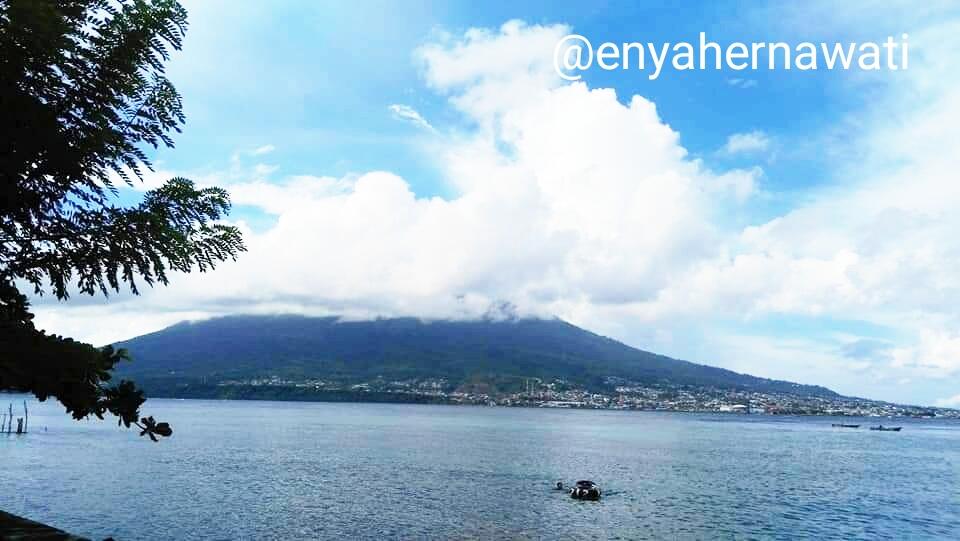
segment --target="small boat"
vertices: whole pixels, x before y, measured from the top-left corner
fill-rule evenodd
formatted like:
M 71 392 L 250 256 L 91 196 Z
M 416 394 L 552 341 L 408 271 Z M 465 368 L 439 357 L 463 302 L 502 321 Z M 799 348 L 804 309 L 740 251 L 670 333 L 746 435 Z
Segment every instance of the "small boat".
M 895 427 L 886 427 L 882 425 L 881 425 L 874 427 L 870 427 L 870 430 L 877 431 L 888 431 L 897 432 L 901 431 L 902 427 L 899 426 Z
M 830 426 L 834 427 L 847 428 L 858 428 L 862 425 L 856 424 L 848 424 L 838 423 L 834 423 Z
M 576 485 L 570 489 L 570 494 L 571 498 L 585 500 L 599 500 L 601 496 L 601 488 L 591 481 L 587 480 L 581 480 L 577 481 Z

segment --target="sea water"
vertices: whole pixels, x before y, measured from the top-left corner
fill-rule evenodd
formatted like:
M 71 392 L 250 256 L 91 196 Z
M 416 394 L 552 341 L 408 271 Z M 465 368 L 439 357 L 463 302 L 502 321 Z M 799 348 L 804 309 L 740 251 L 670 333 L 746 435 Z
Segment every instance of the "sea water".
M 831 428 L 832 418 L 410 405 L 180 400 L 150 399 L 144 412 L 172 424 L 174 435 L 156 444 L 108 421 L 72 421 L 57 403 L 30 401 L 29 435 L 0 435 L 0 508 L 93 539 L 321 539 L 331 538 L 412 539 L 763 539 L 767 538 L 960 539 L 960 423 L 934 420 L 842 419 L 864 425 L 859 429 Z M 587 478 L 602 486 L 604 496 L 600 502 L 579 502 L 552 488 L 559 479 L 568 484 Z M 903 425 L 900 433 L 869 431 L 868 425 Z M 0 394 L 0 403 L 14 400 L 19 411 L 21 397 Z

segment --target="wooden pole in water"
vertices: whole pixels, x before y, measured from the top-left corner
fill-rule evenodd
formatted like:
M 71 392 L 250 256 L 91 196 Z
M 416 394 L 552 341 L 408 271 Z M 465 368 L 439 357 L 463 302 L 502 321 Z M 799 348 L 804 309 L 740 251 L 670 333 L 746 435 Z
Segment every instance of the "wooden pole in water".
M 8 434 L 12 432 L 12 422 L 13 418 L 12 413 L 12 403 L 8 404 L 9 413 L 8 428 L 7 432 Z
M 24 433 L 26 433 L 28 428 L 28 411 L 26 403 L 24 399 L 23 403 L 25 416 L 24 421 Z

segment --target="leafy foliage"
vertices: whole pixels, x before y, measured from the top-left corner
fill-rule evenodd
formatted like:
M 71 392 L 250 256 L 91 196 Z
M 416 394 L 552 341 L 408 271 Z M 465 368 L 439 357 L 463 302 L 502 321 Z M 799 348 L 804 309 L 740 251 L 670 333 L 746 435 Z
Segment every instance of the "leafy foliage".
M 184 119 L 180 96 L 163 71 L 171 51 L 180 49 L 186 26 L 186 11 L 174 0 L 0 0 L 0 115 L 5 124 L 0 147 L 0 390 L 31 391 L 41 400 L 55 396 L 75 418 L 113 413 L 125 427 L 136 423 L 150 437 L 169 434 L 169 427 L 148 417 L 137 421 L 144 394 L 129 380 L 108 387 L 116 363 L 127 358 L 125 351 L 94 347 L 35 329 L 27 300 L 18 288 L 28 286 L 38 295 L 50 293 L 65 301 L 73 288 L 86 295 L 117 293 L 123 286 L 138 294 L 140 285 L 168 284 L 170 272 L 205 271 L 245 250 L 239 230 L 218 222 L 230 209 L 228 194 L 221 188 L 198 188 L 188 179 L 174 178 L 158 189 L 149 191 L 138 205 L 127 207 L 116 204 L 118 182 L 131 186 L 152 168 L 144 149 L 174 145 L 170 133 L 179 131 Z

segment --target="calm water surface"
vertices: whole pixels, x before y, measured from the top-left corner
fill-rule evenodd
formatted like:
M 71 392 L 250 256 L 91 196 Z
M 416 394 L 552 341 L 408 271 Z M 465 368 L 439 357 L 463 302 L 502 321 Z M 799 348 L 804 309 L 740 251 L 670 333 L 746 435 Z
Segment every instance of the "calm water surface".
M 31 404 L 31 435 L 0 437 L 0 508 L 93 538 L 144 539 L 512 538 L 715 539 L 812 538 L 960 539 L 960 423 L 902 420 L 903 433 L 868 432 L 869 419 L 860 430 L 830 428 L 831 419 L 407 405 L 151 400 L 147 412 L 174 425 L 175 436 L 156 445 L 108 422 L 72 422 L 56 403 Z M 601 502 L 578 502 L 550 489 L 556 480 L 593 479 L 606 492 Z M 11 395 L 0 395 L 5 410 Z

